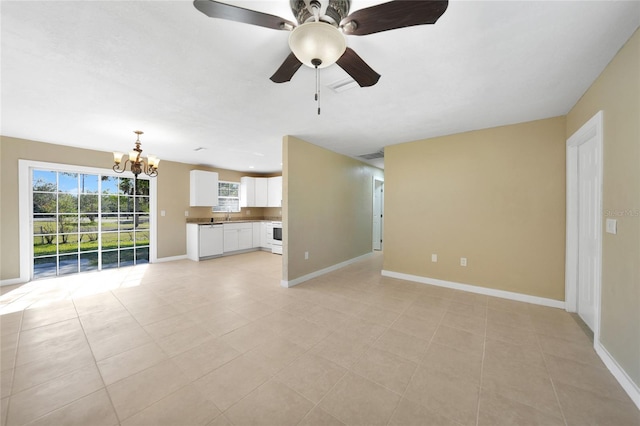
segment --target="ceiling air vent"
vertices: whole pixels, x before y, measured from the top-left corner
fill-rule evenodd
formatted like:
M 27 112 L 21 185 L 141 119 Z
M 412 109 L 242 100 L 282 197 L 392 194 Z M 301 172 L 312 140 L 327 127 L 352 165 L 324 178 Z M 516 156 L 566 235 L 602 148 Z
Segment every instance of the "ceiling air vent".
M 372 160 L 382 158 L 384 158 L 384 149 L 383 149 L 373 153 L 360 155 L 357 157 L 367 160 Z

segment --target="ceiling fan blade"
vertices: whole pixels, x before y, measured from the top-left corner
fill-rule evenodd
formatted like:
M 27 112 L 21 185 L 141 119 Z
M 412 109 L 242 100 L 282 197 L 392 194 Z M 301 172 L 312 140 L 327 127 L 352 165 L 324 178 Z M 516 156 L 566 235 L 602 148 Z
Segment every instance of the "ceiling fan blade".
M 446 10 L 448 6 L 448 0 L 396 0 L 362 9 L 356 11 L 344 18 L 340 24 L 345 34 L 354 35 L 364 35 L 411 26 L 427 24 L 434 24 Z
M 376 72 L 357 55 L 351 48 L 347 48 L 342 56 L 335 62 L 345 71 L 362 87 L 366 87 L 375 85 L 381 76 Z
M 255 25 L 278 30 L 291 30 L 296 27 L 296 24 L 280 17 L 260 12 L 210 0 L 194 0 L 194 6 L 201 12 L 210 17 L 228 20 Z
M 289 55 L 278 69 L 270 78 L 273 82 L 278 83 L 282 83 L 290 81 L 293 76 L 301 66 L 303 64 L 296 57 L 292 52 Z

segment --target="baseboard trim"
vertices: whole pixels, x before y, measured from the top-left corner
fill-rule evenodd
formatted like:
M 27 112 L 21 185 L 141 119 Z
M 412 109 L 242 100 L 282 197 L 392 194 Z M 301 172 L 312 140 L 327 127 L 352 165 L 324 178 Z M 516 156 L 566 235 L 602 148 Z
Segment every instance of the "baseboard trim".
M 609 370 L 622 387 L 632 400 L 638 409 L 640 410 L 640 387 L 634 383 L 624 370 L 602 344 L 598 339 L 594 343 L 594 349 Z
M 27 283 L 28 281 L 21 278 L 12 278 L 14 279 L 10 279 L 0 280 L 0 287 Z
M 281 280 L 281 286 L 287 288 L 295 286 L 304 282 L 344 267 L 357 262 L 373 255 L 373 252 L 368 253 L 328 267 L 297 278 L 293 280 Z
M 152 263 L 161 263 L 188 259 L 187 256 L 188 255 L 178 255 L 180 256 L 175 256 L 159 258 L 155 259 L 156 260 Z
M 507 291 L 476 286 L 472 285 L 413 275 L 386 270 L 382 270 L 382 275 L 387 277 L 394 278 L 426 284 L 449 288 L 474 293 L 529 303 L 563 309 L 565 308 L 565 302 L 552 299 L 545 298 Z

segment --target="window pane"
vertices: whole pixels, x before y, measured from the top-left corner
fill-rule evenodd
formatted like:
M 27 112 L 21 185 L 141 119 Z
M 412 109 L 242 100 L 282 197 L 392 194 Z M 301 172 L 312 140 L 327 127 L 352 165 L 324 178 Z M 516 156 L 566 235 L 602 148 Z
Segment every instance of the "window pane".
M 65 255 L 59 257 L 59 275 L 72 274 L 78 272 L 78 254 L 72 255 Z
M 34 258 L 34 278 L 36 279 L 50 277 L 55 277 L 57 270 L 57 257 L 53 256 L 54 257 Z
M 42 193 L 33 193 L 33 213 L 55 213 L 57 210 L 57 199 L 56 194 Z
M 58 237 L 58 253 L 72 253 L 78 251 L 78 234 L 60 234 Z
M 139 215 L 136 215 L 136 223 L 135 221 L 136 226 L 136 230 L 144 230 L 149 229 L 149 215 L 143 214 Z
M 122 248 L 129 248 L 134 246 L 134 231 L 128 231 L 124 232 L 120 232 L 120 243 L 119 247 Z
M 129 249 L 127 250 L 120 250 L 120 266 L 127 266 L 134 265 L 134 251 L 133 249 Z
M 102 232 L 117 231 L 118 229 L 118 216 L 116 215 L 110 214 L 108 215 L 102 215 L 101 220 L 101 224 Z
M 98 250 L 98 232 L 94 233 L 84 233 L 79 235 L 80 241 L 80 251 L 93 251 Z
M 34 235 L 47 234 L 55 234 L 57 227 L 57 220 L 55 215 L 34 215 L 33 222 L 33 229 Z
M 84 194 L 80 196 L 80 213 L 98 213 L 98 195 L 88 194 Z
M 119 178 L 110 176 L 102 176 L 101 180 L 102 180 L 101 184 L 102 194 L 118 194 L 118 182 Z
M 135 245 L 138 246 L 148 246 L 149 244 L 149 232 L 146 231 L 140 232 L 139 231 L 135 233 Z
M 77 194 L 79 192 L 78 181 L 78 173 L 58 172 L 58 192 L 73 193 Z
M 82 174 L 80 176 L 80 192 L 86 194 L 98 194 L 98 175 Z
M 230 184 L 229 191 L 229 196 L 232 197 L 239 197 L 239 184 Z
M 224 182 L 219 182 L 218 185 L 218 195 L 221 197 L 225 197 L 229 195 L 229 187 L 228 183 Z
M 120 196 L 119 198 L 120 212 L 133 212 L 134 210 L 134 197 L 128 196 Z
M 57 188 L 56 177 L 56 172 L 51 171 L 33 170 L 33 191 L 56 192 Z
M 61 213 L 77 213 L 78 209 L 78 196 L 76 195 L 63 193 L 58 195 L 58 211 Z
M 239 203 L 239 199 L 235 198 L 219 198 L 219 202 L 218 206 L 214 206 L 213 209 L 214 212 L 239 212 L 240 210 Z
M 102 252 L 102 269 L 118 268 L 118 255 L 119 251 L 118 250 L 115 250 L 111 251 L 106 251 Z
M 118 248 L 119 237 L 118 239 L 119 235 L 117 232 L 111 232 L 105 233 L 103 232 L 101 236 L 102 243 L 101 246 L 102 251 L 103 250 L 116 249 Z
M 141 212 L 148 213 L 149 211 L 149 197 L 136 197 L 136 202 L 135 211 L 137 212 Z
M 119 189 L 118 193 L 121 195 L 133 195 L 134 191 L 134 179 L 130 178 L 120 178 L 119 183 Z
M 40 236 L 35 236 L 33 239 L 33 245 L 34 257 L 48 256 L 57 254 L 57 235 L 42 235 Z
M 144 264 L 149 263 L 149 250 L 148 246 L 143 248 L 136 248 L 136 264 Z
M 128 216 L 121 215 L 118 220 L 119 224 L 119 227 L 120 231 L 132 231 L 134 228 L 134 215 L 126 215 Z
M 80 253 L 80 271 L 82 272 L 96 270 L 98 269 L 98 252 L 92 252 L 90 253 Z
M 101 198 L 101 211 L 104 213 L 118 213 L 118 195 L 102 195 Z
M 140 179 L 137 182 L 136 194 L 139 195 L 143 195 L 148 196 L 149 194 L 150 180 Z
M 58 233 L 69 233 L 78 231 L 78 215 L 58 215 Z
M 98 227 L 97 214 L 88 214 L 80 216 L 80 232 L 87 232 L 98 233 Z

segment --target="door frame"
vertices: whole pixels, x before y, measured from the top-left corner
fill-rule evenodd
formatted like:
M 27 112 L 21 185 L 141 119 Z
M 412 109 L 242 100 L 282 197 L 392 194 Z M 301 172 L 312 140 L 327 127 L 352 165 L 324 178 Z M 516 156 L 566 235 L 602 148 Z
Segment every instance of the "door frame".
M 600 327 L 602 267 L 602 222 L 603 216 L 602 212 L 603 200 L 603 111 L 599 111 L 566 141 L 566 247 L 565 270 L 565 309 L 569 312 L 577 312 L 578 302 L 578 222 L 579 215 L 578 206 L 578 147 L 595 137 L 596 153 L 598 157 L 597 175 L 599 191 L 596 211 L 597 241 L 597 258 L 596 262 L 597 270 L 595 280 L 595 307 L 594 342 L 599 341 Z
M 383 235 L 384 229 L 384 179 L 379 177 L 373 177 L 372 186 L 372 235 L 373 233 L 373 218 L 374 220 L 373 214 L 375 210 L 375 199 L 376 183 L 379 182 L 382 184 L 383 192 L 382 190 L 381 211 L 382 215 L 380 221 L 380 236 L 381 240 L 379 252 L 380 251 L 383 251 L 383 243 L 384 239 Z M 372 243 L 372 251 L 378 251 L 373 245 L 373 240 Z
M 116 173 L 111 169 L 105 169 L 93 167 L 39 161 L 18 159 L 18 179 L 19 241 L 20 263 L 20 276 L 17 283 L 24 283 L 32 280 L 33 245 L 32 208 L 32 169 L 49 169 L 57 171 L 65 171 L 76 173 L 99 174 L 113 176 L 121 176 L 133 178 L 133 174 L 128 171 L 121 175 Z M 150 230 L 149 263 L 154 263 L 158 262 L 157 251 L 157 181 L 149 178 L 150 186 L 149 190 L 150 202 L 149 222 Z

